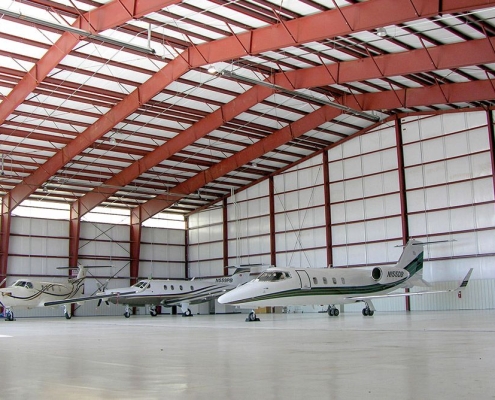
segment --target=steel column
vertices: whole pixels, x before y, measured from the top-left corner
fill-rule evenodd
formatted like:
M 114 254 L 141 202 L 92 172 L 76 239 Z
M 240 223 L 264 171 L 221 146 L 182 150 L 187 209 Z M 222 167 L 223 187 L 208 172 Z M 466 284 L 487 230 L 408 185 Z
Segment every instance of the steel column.
M 177 195 L 172 201 L 165 195 L 160 195 L 139 206 L 142 210 L 141 214 L 143 218 L 147 219 L 173 204 L 180 196 L 184 197 L 194 192 L 206 184 L 226 174 L 274 149 L 337 116 L 341 111 L 327 107 L 323 107 L 307 115 L 267 137 L 262 139 L 249 147 L 192 177 L 171 189 L 170 193 Z M 341 99 L 343 103 L 354 108 L 361 108 L 360 104 L 368 105 L 378 103 L 385 109 L 400 107 L 397 103 L 399 98 L 407 98 L 417 106 L 424 106 L 441 103 L 443 98 L 443 93 L 439 93 L 437 87 L 408 89 L 397 91 L 395 96 L 388 92 L 372 93 L 345 97 Z M 476 81 L 471 82 L 442 85 L 450 87 L 446 90 L 453 93 L 467 92 L 472 101 L 485 100 L 492 98 L 493 90 L 490 82 Z M 363 110 L 368 109 L 363 106 Z
M 493 110 L 486 110 L 487 121 L 488 133 L 490 157 L 491 161 L 492 178 L 492 182 L 494 194 L 495 199 L 495 133 L 493 113 Z
M 225 277 L 228 275 L 229 254 L 228 249 L 228 213 L 227 198 L 224 198 L 222 202 L 222 211 L 223 219 L 222 223 L 223 233 L 223 257 L 224 269 L 223 273 Z
M 136 283 L 139 276 L 140 250 L 141 243 L 142 223 L 141 211 L 140 207 L 136 207 L 131 210 L 130 231 L 130 283 L 131 285 Z
M 72 202 L 70 210 L 69 233 L 69 266 L 77 266 L 78 264 L 79 243 L 80 235 L 80 211 L 78 202 Z
M 270 261 L 271 265 L 276 265 L 276 233 L 275 210 L 275 202 L 274 198 L 275 196 L 274 183 L 274 179 L 272 175 L 268 180 L 269 188 L 269 221 L 270 229 L 269 227 L 270 247 Z
M 401 212 L 402 238 L 403 245 L 405 245 L 409 238 L 409 227 L 408 220 L 407 201 L 405 179 L 404 154 L 403 152 L 402 125 L 400 119 L 396 116 L 395 123 L 396 149 L 397 153 L 397 163 L 399 187 L 399 191 Z M 405 305 L 406 311 L 410 311 L 410 299 L 407 295 L 405 298 Z M 404 291 L 409 292 L 408 287 Z
M 333 243 L 332 236 L 331 204 L 330 197 L 330 187 L 329 168 L 329 164 L 328 151 L 324 151 L 322 155 L 323 178 L 324 198 L 325 227 L 327 261 L 326 263 L 327 267 L 333 265 L 333 254 L 332 247 Z
M 10 238 L 11 216 L 11 196 L 8 194 L 4 196 L 0 205 L 0 212 L 1 210 L 0 221 L 0 283 L 6 278 L 8 269 L 9 240 Z

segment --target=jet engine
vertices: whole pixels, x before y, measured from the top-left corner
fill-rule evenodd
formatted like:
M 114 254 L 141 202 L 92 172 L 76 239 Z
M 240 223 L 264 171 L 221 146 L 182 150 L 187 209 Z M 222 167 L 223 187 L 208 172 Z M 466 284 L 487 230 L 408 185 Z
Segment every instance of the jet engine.
M 371 272 L 371 276 L 373 280 L 377 282 L 382 284 L 391 283 L 404 280 L 408 278 L 409 274 L 407 270 L 394 267 L 374 267 Z

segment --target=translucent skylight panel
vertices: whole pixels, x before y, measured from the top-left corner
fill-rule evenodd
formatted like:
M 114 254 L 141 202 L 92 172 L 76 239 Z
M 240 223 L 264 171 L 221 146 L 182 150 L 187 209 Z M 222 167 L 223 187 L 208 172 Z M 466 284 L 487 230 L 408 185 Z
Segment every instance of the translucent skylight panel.
M 391 80 L 398 83 L 400 85 L 406 86 L 412 88 L 417 87 L 421 87 L 423 86 L 418 83 L 410 79 L 405 76 L 391 76 L 393 77 L 388 77 L 388 80 Z
M 441 19 L 442 23 L 452 27 L 457 31 L 464 35 L 468 36 L 469 38 L 476 39 L 480 39 L 485 38 L 485 35 L 473 26 L 468 23 L 466 23 L 462 20 L 456 18 L 450 17 L 452 18 L 447 18 Z
M 255 18 L 241 12 L 239 12 L 227 6 L 219 5 L 214 2 L 203 0 L 185 0 L 184 3 L 190 4 L 194 6 L 218 15 L 225 18 L 235 21 L 241 21 L 242 24 L 250 26 L 252 28 L 257 28 L 262 27 L 268 25 L 263 21 Z M 171 6 L 170 10 L 175 12 L 175 8 L 180 6 Z M 191 10 L 189 13 L 193 13 Z
M 6 57 L 2 55 L 0 55 L 0 65 L 5 68 L 11 69 L 24 72 L 24 73 L 29 71 L 34 65 L 34 63 L 33 63 L 18 59 L 14 59 L 10 57 Z
M 451 70 L 435 70 L 435 75 L 446 78 L 446 81 L 443 83 L 456 82 L 467 82 L 471 80 Z M 437 79 L 441 80 L 441 78 L 437 77 Z
M 493 72 L 488 72 L 476 66 L 464 67 L 458 69 L 468 74 L 475 79 L 479 80 L 494 79 L 495 77 L 495 64 L 487 64 L 486 66 L 491 69 L 492 69 Z
M 280 7 L 284 7 L 282 8 L 288 10 L 301 16 L 311 15 L 319 11 L 319 8 L 313 7 L 309 4 L 298 0 L 283 0 L 282 2 L 279 0 L 267 0 L 273 4 L 273 9 L 283 13 L 283 10 L 276 10 Z
M 13 57 L 17 59 L 16 54 L 24 57 L 29 56 L 30 58 L 39 59 L 44 56 L 47 50 L 44 48 L 17 41 L 13 40 L 10 40 L 2 38 L 2 52 L 8 52 L 13 53 Z
M 335 47 L 330 47 L 325 50 L 322 51 L 323 54 L 331 58 L 338 59 L 336 60 L 343 61 L 349 61 L 354 60 L 357 58 L 349 54 L 344 51 L 341 51 L 340 48 L 344 48 L 348 46 L 344 45 L 341 45 L 343 44 L 336 42 L 334 43 Z
M 97 118 L 92 118 L 82 114 L 75 112 L 69 112 L 65 110 L 59 110 L 45 109 L 42 105 L 38 106 L 33 106 L 29 104 L 23 103 L 17 107 L 17 111 L 22 112 L 29 115 L 28 119 L 31 118 L 35 119 L 48 117 L 53 118 L 59 120 L 67 120 L 68 123 L 75 124 L 79 123 L 82 125 L 91 124 L 95 122 Z
M 78 70 L 82 70 L 97 74 L 106 75 L 112 78 L 116 77 L 121 80 L 135 83 L 134 87 L 144 82 L 150 78 L 151 73 L 142 73 L 126 67 L 124 64 L 120 67 L 112 64 L 102 64 L 91 59 L 87 59 L 80 57 L 76 57 L 68 54 L 63 60 L 61 64 L 72 67 Z

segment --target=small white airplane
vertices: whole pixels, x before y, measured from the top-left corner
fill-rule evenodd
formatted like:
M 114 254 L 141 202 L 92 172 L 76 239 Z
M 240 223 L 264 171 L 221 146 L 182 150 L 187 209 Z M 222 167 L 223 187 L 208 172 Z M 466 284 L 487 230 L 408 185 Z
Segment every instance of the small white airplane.
M 219 303 L 253 309 L 259 307 L 302 305 L 329 304 L 328 311 L 328 316 L 339 316 L 339 311 L 334 305 L 359 302 L 364 302 L 365 306 L 362 311 L 363 316 L 373 316 L 375 309 L 371 300 L 380 298 L 431 294 L 463 290 L 467 285 L 473 269 L 470 269 L 459 287 L 455 289 L 431 291 L 399 293 L 389 293 L 399 288 L 411 287 L 415 285 L 424 286 L 430 286 L 422 280 L 423 262 L 423 246 L 434 242 L 424 243 L 411 239 L 404 248 L 402 255 L 395 266 L 387 266 L 375 267 L 371 270 L 362 268 L 347 269 L 343 268 L 308 268 L 302 269 L 273 267 L 268 269 L 255 279 L 219 297 Z M 259 321 L 254 310 L 249 315 L 246 321 Z
M 156 306 L 170 307 L 175 306 L 181 306 L 183 316 L 188 317 L 193 315 L 188 305 L 202 303 L 216 298 L 239 285 L 247 282 L 267 267 L 249 265 L 237 267 L 232 275 L 209 279 L 175 280 L 160 280 L 149 279 L 141 280 L 132 286 L 114 289 L 107 289 L 100 293 L 91 296 L 44 302 L 46 306 L 63 305 L 73 303 L 80 303 L 93 300 L 98 300 L 98 306 L 103 302 L 117 304 L 125 304 L 124 317 L 129 318 L 131 314 L 131 307 L 150 306 L 150 315 L 154 317 L 157 313 Z
M 46 282 L 27 279 L 19 279 L 11 286 L 0 289 L 0 303 L 3 307 L 6 321 L 14 321 L 14 308 L 24 308 L 29 309 L 37 307 L 43 307 L 47 301 L 58 299 L 68 299 L 73 297 L 83 295 L 84 282 L 87 267 L 79 266 L 78 277 L 69 279 L 67 283 Z M 64 314 L 67 319 L 71 318 L 70 309 L 64 308 Z M 59 269 L 72 269 L 69 267 L 59 267 Z M 1 286 L 6 280 L 5 278 L 0 285 Z

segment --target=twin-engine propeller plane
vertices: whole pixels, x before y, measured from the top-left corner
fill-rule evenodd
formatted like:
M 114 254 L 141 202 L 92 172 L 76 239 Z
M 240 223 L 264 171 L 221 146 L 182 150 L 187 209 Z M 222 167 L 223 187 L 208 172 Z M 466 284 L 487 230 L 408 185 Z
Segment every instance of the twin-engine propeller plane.
M 430 286 L 422 280 L 423 262 L 423 246 L 434 242 L 424 243 L 411 239 L 404 248 L 402 255 L 395 266 L 385 266 L 375 267 L 371 270 L 362 268 L 349 269 L 341 268 L 308 268 L 302 269 L 273 267 L 268 269 L 255 279 L 221 296 L 218 300 L 220 304 L 234 305 L 246 308 L 298 305 L 312 305 L 329 304 L 328 311 L 328 316 L 339 316 L 339 311 L 334 305 L 359 302 L 364 302 L 365 306 L 362 311 L 363 316 L 373 316 L 375 309 L 371 300 L 380 298 L 421 295 L 456 291 L 463 290 L 467 285 L 473 269 L 470 269 L 459 287 L 455 289 L 431 291 L 399 293 L 389 293 L 399 288 L 408 288 L 416 285 L 423 286 Z M 253 310 L 245 321 L 260 321 Z
M 98 307 L 102 301 L 125 305 L 124 316 L 129 319 L 131 312 L 131 307 L 149 306 L 150 313 L 153 317 L 157 315 L 156 306 L 170 307 L 175 306 L 181 306 L 183 316 L 188 317 L 193 315 L 188 305 L 201 303 L 217 298 L 224 293 L 250 280 L 261 272 L 264 268 L 258 265 L 236 267 L 233 275 L 207 279 L 177 280 L 149 279 L 141 280 L 132 286 L 114 289 L 107 289 L 92 296 L 73 298 L 65 300 L 45 302 L 45 306 L 63 305 L 73 303 L 80 303 L 93 300 L 98 300 Z
M 91 267 L 78 266 L 80 267 L 60 267 L 57 269 L 78 269 L 78 273 L 77 277 L 69 279 L 67 283 L 46 282 L 27 279 L 19 279 L 11 286 L 0 289 L 0 303 L 3 307 L 6 321 L 14 321 L 14 308 L 23 308 L 28 309 L 45 306 L 46 302 L 58 299 L 69 299 L 73 297 L 83 295 L 84 281 L 86 277 L 86 269 Z M 71 318 L 70 308 L 64 307 L 64 314 L 67 319 Z M 1 286 L 5 282 L 6 278 L 0 285 Z

